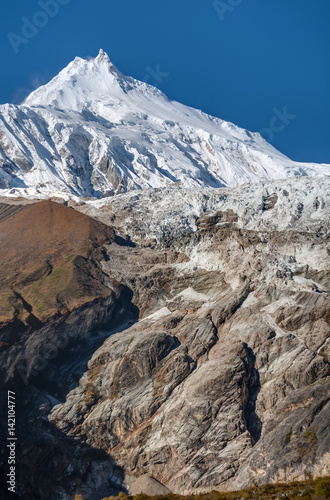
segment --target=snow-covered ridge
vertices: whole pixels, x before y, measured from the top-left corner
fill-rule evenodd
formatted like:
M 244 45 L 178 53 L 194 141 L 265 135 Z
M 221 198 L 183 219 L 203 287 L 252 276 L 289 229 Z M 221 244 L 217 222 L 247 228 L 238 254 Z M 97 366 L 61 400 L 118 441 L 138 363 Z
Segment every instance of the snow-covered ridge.
M 113 106 L 126 94 L 130 91 L 139 90 L 143 95 L 156 96 L 166 98 L 159 90 L 151 86 L 133 79 L 122 74 L 112 63 L 108 55 L 101 49 L 97 57 L 90 59 L 85 59 L 77 57 L 65 68 L 47 84 L 40 87 L 30 94 L 25 100 L 23 104 L 27 106 L 48 106 L 59 109 L 75 111 L 79 112 L 86 108 L 94 107 L 96 111 L 98 105 L 101 103 L 105 106 Z
M 231 188 L 209 189 L 211 188 L 186 189 L 175 187 L 163 189 L 151 189 L 123 194 L 100 200 L 89 200 L 78 205 L 77 209 L 107 224 L 113 225 L 120 231 L 129 235 L 133 238 L 145 240 L 152 239 L 159 241 L 169 238 L 178 238 L 198 230 L 198 220 L 201 216 L 206 220 L 222 212 L 231 212 L 237 216 L 232 226 L 241 229 L 268 232 L 278 231 L 282 232 L 291 230 L 306 233 L 317 233 L 321 239 L 329 234 L 330 220 L 330 175 L 324 178 L 310 177 L 294 177 L 289 179 L 268 181 Z M 214 227 L 226 227 L 228 223 L 219 221 Z
M 102 197 L 138 189 L 168 187 L 174 184 L 187 188 L 236 186 L 246 183 L 269 179 L 277 179 L 300 175 L 326 175 L 330 173 L 330 166 L 293 162 L 270 145 L 257 133 L 253 133 L 189 107 L 170 100 L 159 90 L 145 83 L 123 75 L 111 62 L 108 56 L 101 50 L 95 59 L 76 58 L 50 82 L 36 90 L 19 106 L 7 104 L 0 106 L 0 190 L 2 195 L 45 196 L 56 192 L 83 197 Z

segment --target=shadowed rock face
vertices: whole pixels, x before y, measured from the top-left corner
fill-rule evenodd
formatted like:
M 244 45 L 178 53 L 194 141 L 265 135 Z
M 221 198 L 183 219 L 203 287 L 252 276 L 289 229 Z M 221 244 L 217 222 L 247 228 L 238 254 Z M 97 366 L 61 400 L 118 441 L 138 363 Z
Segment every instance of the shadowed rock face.
M 38 397 L 48 399 L 43 415 L 48 417 L 47 426 L 76 445 L 78 456 L 82 446 L 110 456 L 111 464 L 100 454 L 92 477 L 84 477 L 76 471 L 85 466 L 66 458 L 66 468 L 71 462 L 75 487 L 68 485 L 70 475 L 60 485 L 65 499 L 74 493 L 84 493 L 84 498 L 93 498 L 93 483 L 99 470 L 111 470 L 112 480 L 131 486 L 131 492 L 149 483 L 151 490 L 160 482 L 170 490 L 181 493 L 239 489 L 254 481 L 262 483 L 298 479 L 329 474 L 330 371 L 329 330 L 329 240 L 326 233 L 317 230 L 325 224 L 325 212 L 318 221 L 314 215 L 310 231 L 298 228 L 266 230 L 264 226 L 247 229 L 241 222 L 241 216 L 229 207 L 199 213 L 196 231 L 183 222 L 174 237 L 138 238 L 157 229 L 157 218 L 150 220 L 134 213 L 134 199 L 124 198 L 122 204 L 100 210 L 88 206 L 76 207 L 105 221 L 115 221 L 117 234 L 93 245 L 92 261 L 98 274 L 84 273 L 110 291 L 58 317 L 51 317 L 37 330 L 32 329 L 23 351 L 16 350 L 15 355 L 31 361 L 36 341 L 39 348 L 67 327 L 76 331 L 74 339 L 45 369 L 41 378 L 31 373 L 30 383 Z M 111 326 L 96 339 L 89 332 L 96 328 L 101 319 Z M 260 197 L 260 213 L 278 211 L 278 203 L 267 203 L 267 211 Z M 67 213 L 80 214 L 63 206 Z M 163 206 L 162 218 L 169 216 Z

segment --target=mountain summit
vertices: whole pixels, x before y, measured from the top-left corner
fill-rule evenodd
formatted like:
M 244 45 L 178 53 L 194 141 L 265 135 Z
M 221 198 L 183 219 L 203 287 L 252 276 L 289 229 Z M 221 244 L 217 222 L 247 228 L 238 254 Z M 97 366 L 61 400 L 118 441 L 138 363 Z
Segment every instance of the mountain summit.
M 257 133 L 253 133 L 189 107 L 168 99 L 161 91 L 145 83 L 124 75 L 114 66 L 105 52 L 101 49 L 97 57 L 85 59 L 77 57 L 50 82 L 31 93 L 21 105 L 0 105 L 0 190 L 2 194 L 44 196 L 51 194 L 102 197 L 133 190 L 151 187 L 165 187 L 175 184 L 184 187 L 212 187 L 235 186 L 248 182 L 299 175 L 329 175 L 329 166 L 293 162 L 269 144 Z
M 131 78 L 123 76 L 112 63 L 108 55 L 101 49 L 97 57 L 86 59 L 77 57 L 55 77 L 47 84 L 40 87 L 30 94 L 26 99 L 23 104 L 27 106 L 50 106 L 54 108 L 78 111 L 100 102 L 110 106 L 129 89 L 140 86 L 146 91 L 146 85 Z

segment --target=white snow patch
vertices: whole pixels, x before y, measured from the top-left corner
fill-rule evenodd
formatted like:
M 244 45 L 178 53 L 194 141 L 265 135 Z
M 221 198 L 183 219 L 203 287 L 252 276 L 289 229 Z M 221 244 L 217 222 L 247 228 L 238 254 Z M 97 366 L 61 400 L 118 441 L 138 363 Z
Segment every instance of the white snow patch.
M 207 295 L 206 294 L 195 291 L 192 287 L 188 287 L 190 288 L 187 288 L 178 294 L 178 296 L 183 296 L 181 297 L 187 298 L 192 300 L 203 301 L 203 302 L 211 300 L 209 299 L 211 298 Z
M 154 313 L 142 319 L 140 322 L 142 321 L 151 320 L 156 320 L 161 319 L 161 318 L 171 314 L 171 312 L 167 307 L 163 307 Z

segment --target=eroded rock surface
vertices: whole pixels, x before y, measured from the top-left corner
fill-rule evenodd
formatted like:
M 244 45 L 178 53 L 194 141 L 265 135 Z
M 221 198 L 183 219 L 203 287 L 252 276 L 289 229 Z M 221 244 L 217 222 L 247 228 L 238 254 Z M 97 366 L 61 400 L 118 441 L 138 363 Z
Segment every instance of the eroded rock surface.
M 122 466 L 128 477 L 151 476 L 175 492 L 186 493 L 216 489 L 225 490 L 245 487 L 253 481 L 271 482 L 305 478 L 329 473 L 329 385 L 329 243 L 327 235 L 298 228 L 265 230 L 264 221 L 259 229 L 244 228 L 238 215 L 228 209 L 200 214 L 195 232 L 183 227 L 181 235 L 171 239 L 157 232 L 158 244 L 139 240 L 138 236 L 150 230 L 149 219 L 144 219 L 131 233 L 136 247 L 107 248 L 109 259 L 103 265 L 107 272 L 133 291 L 133 300 L 140 311 L 139 322 L 126 330 L 111 336 L 94 354 L 78 387 L 68 394 L 66 402 L 53 408 L 50 419 L 65 433 L 106 451 Z M 114 214 L 126 229 L 133 216 L 125 197 L 126 206 Z M 314 227 L 322 225 L 323 218 L 314 218 Z M 267 214 L 276 208 L 268 203 Z M 104 207 L 100 216 L 104 220 L 107 213 Z M 261 197 L 260 218 L 264 211 Z
M 21 412 L 28 425 L 20 431 L 27 461 L 20 489 L 21 496 L 69 499 L 77 493 L 90 500 L 128 489 L 141 488 L 146 492 L 171 490 L 182 494 L 202 491 L 239 489 L 255 481 L 262 483 L 290 480 L 329 474 L 330 371 L 329 332 L 329 195 L 318 179 L 294 179 L 285 184 L 246 186 L 235 192 L 226 190 L 210 191 L 160 190 L 126 195 L 100 202 L 69 202 L 76 209 L 55 207 L 75 220 L 84 214 L 82 240 L 56 236 L 55 241 L 65 251 L 60 259 L 55 252 L 47 257 L 53 269 L 36 267 L 35 258 L 29 261 L 27 276 L 11 274 L 11 285 L 21 296 L 22 308 L 2 323 L 3 342 L 2 374 L 24 395 Z M 54 268 L 65 262 L 67 250 L 73 256 L 74 273 L 60 281 L 61 290 L 45 304 L 47 316 L 38 315 L 36 288 L 51 276 Z M 4 225 L 10 217 L 21 217 L 35 206 L 24 209 L 0 205 Z M 55 342 L 58 352 L 41 368 L 37 362 L 50 344 Z M 13 337 L 11 326 L 18 316 L 22 329 Z M 43 461 L 39 450 L 54 449 L 54 455 Z M 23 363 L 27 386 L 18 385 Z M 61 300 L 70 291 L 82 290 L 76 296 Z M 48 252 L 54 246 L 42 242 Z M 27 319 L 37 317 L 37 326 Z

